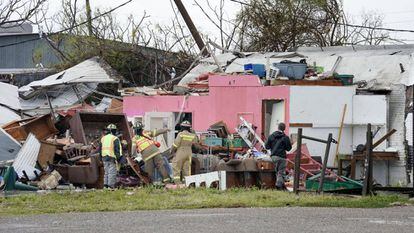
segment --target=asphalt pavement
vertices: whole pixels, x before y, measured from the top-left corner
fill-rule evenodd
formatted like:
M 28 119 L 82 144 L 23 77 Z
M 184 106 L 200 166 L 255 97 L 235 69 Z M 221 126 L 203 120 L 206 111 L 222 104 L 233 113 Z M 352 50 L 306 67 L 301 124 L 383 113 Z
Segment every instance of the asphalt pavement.
M 302 208 L 296 207 L 274 208 L 252 208 L 181 210 L 151 211 L 116 212 L 76 213 L 11 217 L 0 217 L 0 232 L 68 232 L 72 233 L 85 232 L 97 232 L 101 233 L 112 232 L 122 233 L 131 232 L 199 233 L 214 232 L 237 232 L 241 233 L 266 232 L 334 232 L 338 233 L 343 232 L 399 232 L 414 232 L 414 206 L 407 207 L 397 207 L 378 209 L 355 209 L 333 208 Z

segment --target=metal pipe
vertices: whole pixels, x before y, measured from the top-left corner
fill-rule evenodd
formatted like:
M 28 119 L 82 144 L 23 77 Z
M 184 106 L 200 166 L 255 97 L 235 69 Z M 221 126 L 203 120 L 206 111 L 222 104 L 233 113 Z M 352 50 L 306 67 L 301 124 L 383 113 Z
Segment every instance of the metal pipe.
M 293 187 L 295 195 L 296 194 L 298 194 L 299 190 L 300 169 L 301 152 L 302 140 L 302 128 L 299 128 L 298 130 L 297 143 L 297 149 L 295 157 L 294 172 L 294 187 Z
M 366 153 L 365 163 L 364 182 L 363 186 L 362 195 L 365 196 L 371 194 L 372 186 L 372 147 L 373 149 L 372 141 L 372 137 L 371 124 L 368 124 L 367 127 L 366 140 L 367 140 L 366 144 L 366 148 L 365 155 Z
M 323 186 L 327 164 L 329 156 L 330 148 L 332 140 L 332 134 L 331 132 L 328 136 L 325 152 L 324 161 L 323 159 L 323 164 L 322 168 L 319 182 L 318 193 L 321 193 L 323 190 Z
M 183 18 L 193 37 L 198 47 L 204 56 L 208 56 L 210 55 L 208 51 L 207 50 L 203 50 L 205 46 L 205 44 L 202 39 L 193 22 L 186 9 L 181 0 L 174 0 L 175 3 Z
M 302 138 L 305 139 L 311 140 L 323 143 L 326 143 L 324 144 L 329 143 L 325 140 L 324 140 L 316 138 L 303 135 L 302 134 Z

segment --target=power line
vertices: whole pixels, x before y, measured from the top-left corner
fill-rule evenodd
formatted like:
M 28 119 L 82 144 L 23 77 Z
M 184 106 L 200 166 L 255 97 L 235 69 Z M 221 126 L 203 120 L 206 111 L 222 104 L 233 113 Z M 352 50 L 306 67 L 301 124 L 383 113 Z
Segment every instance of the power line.
M 91 19 L 92 21 L 104 16 L 120 8 L 133 1 L 134 0 L 129 0 L 107 11 L 92 18 Z M 74 25 L 68 28 L 63 29 L 55 32 L 49 33 L 46 35 L 53 35 L 69 31 L 75 28 L 83 25 L 88 23 L 88 20 L 87 20 L 80 23 Z M 35 38 L 17 42 L 3 45 L 0 45 L 0 48 L 12 46 L 29 42 L 39 40 L 42 38 L 40 37 L 36 38 Z
M 355 28 L 361 28 L 368 29 L 385 31 L 396 32 L 403 32 L 414 33 L 414 30 L 402 29 L 387 28 L 381 27 L 373 27 L 361 25 L 352 24 L 346 23 L 342 23 L 338 22 L 337 24 L 343 26 L 347 26 Z M 249 6 L 253 7 L 254 6 L 248 3 L 237 0 L 229 0 L 229 1 L 242 4 L 243 5 Z M 308 19 L 306 20 L 320 21 L 316 19 L 302 17 L 298 16 L 299 18 Z

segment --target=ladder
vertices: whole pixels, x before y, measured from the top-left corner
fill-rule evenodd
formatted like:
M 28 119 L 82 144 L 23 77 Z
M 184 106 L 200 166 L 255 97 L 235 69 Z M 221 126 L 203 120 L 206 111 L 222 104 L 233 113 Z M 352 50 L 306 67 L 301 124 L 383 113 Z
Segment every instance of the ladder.
M 250 149 L 257 148 L 259 152 L 260 151 L 267 151 L 265 147 L 265 144 L 261 138 L 256 133 L 252 128 L 252 124 L 248 122 L 241 116 L 240 117 L 241 123 L 236 129 L 236 131 L 245 142 L 248 146 Z

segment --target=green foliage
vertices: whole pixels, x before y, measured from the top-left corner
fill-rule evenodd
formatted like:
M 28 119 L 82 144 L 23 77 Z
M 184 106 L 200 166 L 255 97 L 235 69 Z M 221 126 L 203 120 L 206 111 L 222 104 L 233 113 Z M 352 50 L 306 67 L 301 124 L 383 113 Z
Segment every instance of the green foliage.
M 135 189 L 110 191 L 106 190 L 100 190 L 84 192 L 70 192 L 43 194 L 32 194 L 6 198 L 1 196 L 0 201 L 0 216 L 10 215 L 82 212 L 115 211 L 152 210 L 177 209 L 220 208 L 255 207 L 280 207 L 291 206 L 314 207 L 336 207 L 359 208 L 377 208 L 388 207 L 393 202 L 409 203 L 408 199 L 400 196 L 382 196 L 380 195 L 372 197 L 351 197 L 328 195 L 317 195 L 309 193 L 302 193 L 298 196 L 291 193 L 269 190 L 247 189 L 232 189 L 223 192 L 215 189 L 189 189 L 169 190 L 153 187 Z

